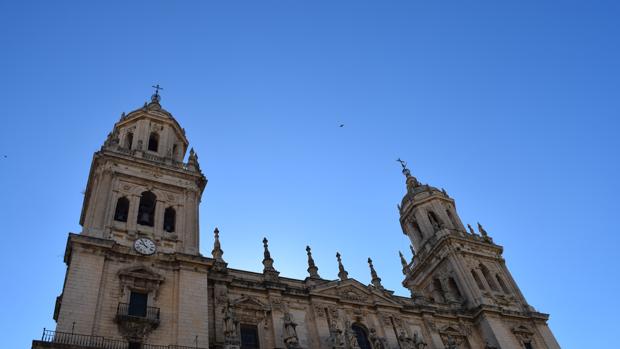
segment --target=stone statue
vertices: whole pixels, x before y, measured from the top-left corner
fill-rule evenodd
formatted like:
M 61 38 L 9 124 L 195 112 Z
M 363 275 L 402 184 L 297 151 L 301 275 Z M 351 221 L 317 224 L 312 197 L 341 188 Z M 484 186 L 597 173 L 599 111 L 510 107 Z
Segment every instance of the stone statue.
M 226 343 L 233 344 L 238 343 L 237 326 L 238 322 L 236 321 L 233 308 L 228 300 L 224 309 L 223 308 L 224 316 L 224 334 Z
M 402 349 L 415 349 L 412 339 L 409 337 L 403 329 L 401 329 L 398 338 L 399 343 Z
M 352 329 L 351 323 L 348 321 L 346 321 L 345 326 L 346 326 L 345 333 L 347 341 L 348 341 L 349 349 L 360 349 L 355 332 Z
M 330 325 L 330 337 L 332 345 L 332 348 L 345 348 L 345 341 L 343 335 L 342 330 L 339 329 L 337 323 L 335 319 L 332 319 Z
M 382 340 L 377 336 L 376 332 L 377 331 L 373 328 L 370 329 L 369 339 L 371 343 L 373 349 L 384 349 L 384 346 Z
M 290 313 L 286 312 L 283 319 L 284 327 L 283 339 L 285 344 L 287 348 L 299 348 L 299 344 L 298 337 L 296 332 L 296 328 L 297 324 L 293 321 Z
M 417 335 L 419 334 L 416 332 L 413 337 L 412 341 L 415 349 L 424 349 L 427 345 L 427 343 L 423 341 L 421 337 Z
M 459 349 L 456 341 L 452 336 L 448 335 L 447 342 L 445 348 L 446 349 Z

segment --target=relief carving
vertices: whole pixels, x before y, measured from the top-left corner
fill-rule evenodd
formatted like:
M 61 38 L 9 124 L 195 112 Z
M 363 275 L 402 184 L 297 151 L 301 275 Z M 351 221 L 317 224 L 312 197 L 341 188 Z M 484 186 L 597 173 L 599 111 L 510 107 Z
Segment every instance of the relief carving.
M 314 307 L 314 311 L 316 315 L 316 316 L 321 318 L 325 317 L 325 306 L 320 304 L 315 304 Z
M 366 302 L 368 298 L 368 296 L 359 291 L 352 288 L 348 288 L 340 290 L 339 289 L 338 296 L 339 296 L 343 299 L 348 300 L 359 302 Z

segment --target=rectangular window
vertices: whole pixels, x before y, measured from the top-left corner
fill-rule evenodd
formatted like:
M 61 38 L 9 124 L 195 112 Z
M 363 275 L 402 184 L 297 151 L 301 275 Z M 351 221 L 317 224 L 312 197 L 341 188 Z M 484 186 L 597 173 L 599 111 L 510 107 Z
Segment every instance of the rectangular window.
M 132 316 L 141 317 L 146 317 L 147 311 L 147 306 L 148 294 L 144 293 L 137 292 L 131 291 L 130 298 L 128 310 L 128 315 Z
M 260 349 L 259 343 L 258 330 L 256 325 L 252 325 L 240 324 L 241 340 L 241 349 Z
M 532 346 L 531 342 L 525 342 L 524 344 L 524 348 L 527 349 L 534 349 L 533 344 Z
M 129 342 L 128 349 L 141 349 L 141 343 L 139 342 Z

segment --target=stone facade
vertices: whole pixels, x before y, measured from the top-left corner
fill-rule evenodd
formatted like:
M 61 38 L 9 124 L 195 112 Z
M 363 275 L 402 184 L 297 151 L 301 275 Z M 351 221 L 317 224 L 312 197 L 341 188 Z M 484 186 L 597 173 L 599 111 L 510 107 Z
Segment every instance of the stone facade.
M 268 240 L 264 239 L 264 272 L 258 273 L 228 268 L 216 228 L 211 259 L 200 254 L 198 208 L 207 180 L 201 172 L 196 153 L 191 149 L 187 163 L 182 163 L 189 145 L 183 130 L 173 116 L 162 108 L 157 92 L 144 107 L 122 116 L 92 161 L 80 222 L 84 230 L 79 234 L 69 234 L 65 256 L 67 272 L 62 293 L 58 298 L 54 316 L 57 326 L 55 331 L 44 331 L 43 339 L 33 341 L 33 348 L 210 348 L 235 349 L 239 348 L 422 349 L 553 349 L 560 348 L 547 325 L 548 315 L 538 312 L 526 302 L 502 258 L 502 250 L 479 223 L 477 232 L 460 221 L 454 201 L 445 191 L 420 183 L 401 161 L 407 192 L 399 207 L 403 232 L 410 240 L 413 257 L 409 262 L 401 252 L 403 284 L 411 293 L 411 297 L 399 297 L 382 286 L 380 278 L 369 258 L 371 285 L 366 285 L 348 277 L 342 257 L 338 253 L 339 280 L 321 279 L 308 246 L 308 277 L 302 281 L 281 276 L 269 251 Z

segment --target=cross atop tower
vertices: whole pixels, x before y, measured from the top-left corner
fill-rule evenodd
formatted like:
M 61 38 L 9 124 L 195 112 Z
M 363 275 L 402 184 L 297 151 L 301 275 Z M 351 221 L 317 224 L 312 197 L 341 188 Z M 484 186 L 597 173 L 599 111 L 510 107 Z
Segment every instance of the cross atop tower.
M 159 94 L 159 90 L 163 90 L 163 88 L 158 84 L 153 86 L 151 86 L 155 89 L 155 93 L 154 93 L 151 98 L 152 102 L 158 102 L 161 100 L 161 96 Z
M 410 175 L 410 171 L 407 167 L 407 162 L 399 158 L 395 161 L 399 162 L 402 167 L 402 173 L 407 177 L 411 176 Z

